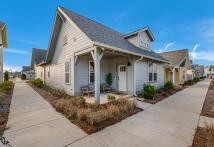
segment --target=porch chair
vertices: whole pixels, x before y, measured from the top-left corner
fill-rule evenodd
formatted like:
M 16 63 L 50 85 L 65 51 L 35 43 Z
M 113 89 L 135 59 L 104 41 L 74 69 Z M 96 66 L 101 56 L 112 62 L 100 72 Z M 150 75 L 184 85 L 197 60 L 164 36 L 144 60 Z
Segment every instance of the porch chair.
M 89 98 L 90 96 L 90 94 L 94 94 L 95 90 L 94 92 L 94 86 L 90 85 L 86 86 L 84 86 L 81 88 L 82 92 L 82 96 L 87 95 L 88 95 Z
M 101 90 L 105 93 L 111 92 L 112 90 L 112 89 L 108 84 L 104 83 L 102 83 L 101 86 Z

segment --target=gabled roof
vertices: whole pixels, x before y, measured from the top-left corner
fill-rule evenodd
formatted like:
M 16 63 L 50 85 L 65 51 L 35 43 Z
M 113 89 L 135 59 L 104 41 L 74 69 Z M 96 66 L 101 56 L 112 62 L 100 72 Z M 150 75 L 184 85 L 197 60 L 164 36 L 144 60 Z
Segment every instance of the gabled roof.
M 3 28 L 5 25 L 5 23 L 0 21 L 0 29 L 4 29 Z
M 31 67 L 29 66 L 23 66 L 22 69 L 23 73 L 25 71 L 30 71 L 31 69 Z
M 183 50 L 178 50 L 166 52 L 160 53 L 158 54 L 160 55 L 169 61 L 170 61 L 170 63 L 174 65 L 178 65 L 180 66 L 186 58 L 189 58 L 189 54 L 188 49 L 181 49 Z
M 121 33 L 103 25 L 90 19 L 80 15 L 76 13 L 62 7 L 58 7 L 58 12 L 63 13 L 68 16 L 70 20 L 74 22 L 79 29 L 96 45 L 103 44 L 112 47 L 121 49 L 121 50 L 142 56 L 156 60 L 164 62 L 168 62 L 168 61 L 156 53 L 152 51 L 148 51 L 140 48 L 132 44 L 124 38 L 124 34 Z M 53 45 L 56 40 L 56 35 L 53 35 L 55 36 L 51 36 L 55 39 L 51 39 L 49 45 L 47 60 L 47 62 L 49 62 L 53 56 L 53 52 L 54 48 L 55 45 Z M 55 20 L 56 28 L 58 31 L 61 24 L 61 23 L 58 19 L 60 18 L 56 16 Z M 56 23 L 56 20 L 58 20 L 58 23 Z M 52 34 L 54 34 L 53 31 Z
M 34 63 L 37 65 L 45 61 L 47 53 L 47 50 L 34 48 L 32 50 L 32 55 L 31 66 L 33 69 Z
M 130 37 L 134 36 L 140 33 L 141 32 L 145 32 L 148 36 L 151 41 L 154 41 L 155 40 L 154 36 L 149 28 L 150 27 L 146 27 L 139 29 L 133 32 L 123 35 L 124 38 L 126 39 Z

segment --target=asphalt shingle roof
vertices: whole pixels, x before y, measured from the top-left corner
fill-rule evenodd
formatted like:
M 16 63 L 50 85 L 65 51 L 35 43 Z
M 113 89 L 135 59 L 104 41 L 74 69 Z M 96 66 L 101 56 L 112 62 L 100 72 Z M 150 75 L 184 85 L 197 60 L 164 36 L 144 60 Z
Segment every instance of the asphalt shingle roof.
M 0 21 L 0 28 L 2 29 L 4 27 L 5 23 Z
M 24 71 L 28 71 L 32 69 L 31 68 L 30 66 L 23 66 L 22 69 L 23 73 Z
M 35 63 L 37 65 L 42 62 L 45 61 L 47 53 L 47 50 L 34 48 L 32 50 L 32 59 Z
M 103 25 L 85 17 L 71 11 L 62 7 L 59 8 L 78 26 L 92 41 L 115 47 L 131 52 L 132 52 L 143 55 L 144 56 L 166 61 L 166 62 L 168 61 L 161 56 L 153 51 L 148 51 L 140 48 L 130 43 L 130 42 L 123 38 L 123 34 L 110 28 Z
M 188 49 L 184 49 L 180 50 L 172 51 L 160 53 L 158 54 L 161 55 L 161 56 L 169 61 L 174 65 L 180 65 L 183 60 L 184 62 L 184 59 L 189 57 Z

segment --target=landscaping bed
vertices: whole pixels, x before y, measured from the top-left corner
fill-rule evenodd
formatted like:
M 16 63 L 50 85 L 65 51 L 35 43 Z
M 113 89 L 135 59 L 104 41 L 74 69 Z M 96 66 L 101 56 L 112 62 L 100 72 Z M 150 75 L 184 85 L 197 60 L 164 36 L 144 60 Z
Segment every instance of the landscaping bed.
M 11 102 L 13 89 L 14 85 L 13 83 L 8 81 L 9 82 L 4 82 L 0 84 L 0 138 L 3 135 L 4 131 L 6 128 L 7 121 L 8 119 L 10 104 Z
M 209 88 L 206 96 L 205 101 L 203 106 L 201 115 L 209 117 L 213 117 L 214 119 L 214 80 L 212 80 L 212 81 Z
M 214 127 L 212 126 L 207 126 L 205 127 L 198 127 L 196 130 L 195 137 L 194 135 L 193 143 L 191 147 L 213 147 L 214 145 Z
M 111 101 L 105 104 L 99 105 L 86 103 L 84 98 L 80 97 L 78 97 L 70 96 L 66 94 L 61 90 L 55 90 L 49 87 L 43 85 L 39 86 L 38 86 L 40 82 L 35 81 L 33 82 L 29 82 L 29 85 L 33 88 L 42 96 L 48 101 L 49 101 L 56 110 L 61 113 L 66 117 L 73 123 L 84 130 L 86 133 L 90 134 L 98 131 L 106 127 L 114 124 L 140 111 L 142 111 L 142 109 L 137 107 L 135 103 L 126 99 L 120 99 Z

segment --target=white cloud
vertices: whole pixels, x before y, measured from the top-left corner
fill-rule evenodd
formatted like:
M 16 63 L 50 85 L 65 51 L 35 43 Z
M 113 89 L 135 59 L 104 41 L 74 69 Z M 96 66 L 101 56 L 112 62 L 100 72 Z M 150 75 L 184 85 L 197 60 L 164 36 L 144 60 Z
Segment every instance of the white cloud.
M 9 71 L 13 71 L 13 72 L 17 71 L 21 71 L 22 69 L 22 67 L 21 66 L 17 66 L 9 65 L 5 64 L 3 67 L 5 72 L 6 70 Z
M 159 49 L 158 53 L 159 51 L 159 53 L 163 52 L 168 51 L 169 47 L 173 46 L 175 43 L 176 42 L 169 42 L 171 43 L 167 43 L 163 49 Z
M 128 13 L 124 11 L 125 12 L 122 12 L 114 16 L 114 18 L 113 18 L 115 22 L 119 22 L 122 18 L 126 17 Z
M 29 54 L 29 52 L 18 49 L 16 49 L 8 48 L 3 51 L 6 52 L 16 54 L 20 54 L 24 55 Z
M 42 45 L 41 43 L 32 41 L 31 40 L 21 39 L 16 41 L 18 41 L 18 42 L 26 44 L 39 46 Z

